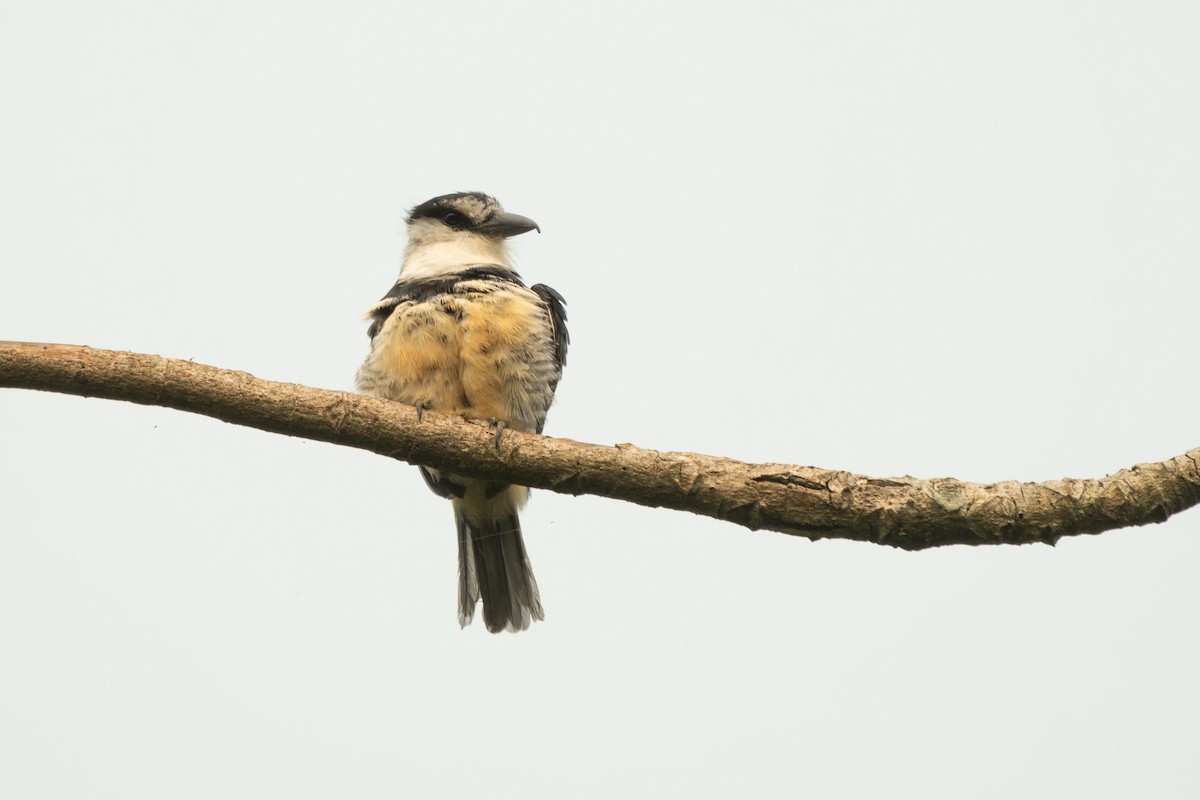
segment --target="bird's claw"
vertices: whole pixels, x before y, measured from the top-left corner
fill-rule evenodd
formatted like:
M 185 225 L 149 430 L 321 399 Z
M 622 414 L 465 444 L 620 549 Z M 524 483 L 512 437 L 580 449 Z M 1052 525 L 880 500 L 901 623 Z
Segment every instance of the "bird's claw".
M 430 404 L 420 401 L 415 404 L 415 406 L 419 423 L 423 421 L 423 416 L 424 412 L 430 408 Z

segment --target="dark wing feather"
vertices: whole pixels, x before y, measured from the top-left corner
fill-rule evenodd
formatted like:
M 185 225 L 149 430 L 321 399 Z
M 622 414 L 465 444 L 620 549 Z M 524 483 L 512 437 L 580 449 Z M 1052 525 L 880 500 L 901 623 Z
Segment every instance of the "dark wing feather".
M 388 297 L 386 297 L 371 308 L 367 313 L 371 320 L 371 323 L 368 329 L 368 336 L 372 341 L 382 328 L 387 319 L 399 303 L 401 301 Z
M 569 336 L 566 325 L 567 317 L 564 298 L 554 289 L 544 284 L 536 284 L 530 288 L 545 302 L 549 312 L 555 339 L 556 355 L 556 360 L 560 370 L 565 367 L 569 340 Z
M 429 489 L 439 496 L 445 498 L 461 498 L 465 496 L 465 486 L 450 479 L 448 475 L 441 473 L 435 475 L 427 468 L 419 465 L 419 470 Z

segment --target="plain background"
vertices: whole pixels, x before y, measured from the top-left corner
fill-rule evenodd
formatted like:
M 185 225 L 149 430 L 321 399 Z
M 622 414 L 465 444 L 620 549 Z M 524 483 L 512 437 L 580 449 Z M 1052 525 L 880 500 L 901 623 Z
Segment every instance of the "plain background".
M 348 390 L 368 344 L 360 314 L 389 288 L 399 267 L 405 209 L 438 193 L 483 189 L 543 227 L 515 241 L 521 273 L 566 295 L 574 346 L 547 434 L 893 475 L 989 480 L 1091 477 L 1181 453 L 1200 442 L 1196 361 L 1200 196 L 1200 6 L 1190 2 L 818 3 L 54 3 L 0 2 L 0 338 L 65 342 L 189 358 L 278 380 Z M 863 544 L 807 541 L 597 498 L 536 493 L 523 520 L 548 619 L 519 637 L 456 626 L 453 517 L 411 467 L 357 451 L 266 434 L 162 409 L 5 389 L 0 395 L 0 783 L 6 797 L 1197 797 L 1200 511 L 1160 525 L 1062 541 L 1058 547 L 954 548 L 915 555 Z

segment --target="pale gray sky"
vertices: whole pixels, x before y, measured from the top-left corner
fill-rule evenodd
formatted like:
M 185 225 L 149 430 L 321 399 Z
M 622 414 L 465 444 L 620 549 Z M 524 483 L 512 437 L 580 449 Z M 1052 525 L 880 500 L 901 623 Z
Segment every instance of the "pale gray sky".
M 8 2 L 0 11 L 0 338 L 69 342 L 193 359 L 276 379 L 347 390 L 368 343 L 359 315 L 389 287 L 399 267 L 405 209 L 438 193 L 479 188 L 544 230 L 516 241 L 521 273 L 566 295 L 574 344 L 548 434 L 885 474 L 989 480 L 1091 477 L 1178 454 L 1200 442 L 1196 361 L 1200 199 L 1200 6 L 1193 3 L 94 3 Z M 158 408 L 0 390 L 0 440 L 0 788 L 10 797 L 1180 797 L 1199 795 L 1200 511 L 1161 525 L 1035 547 L 906 553 L 860 544 L 801 540 L 599 499 L 536 493 L 523 520 L 548 619 L 518 637 L 456 627 L 453 517 L 410 467 L 364 453 L 261 433 Z

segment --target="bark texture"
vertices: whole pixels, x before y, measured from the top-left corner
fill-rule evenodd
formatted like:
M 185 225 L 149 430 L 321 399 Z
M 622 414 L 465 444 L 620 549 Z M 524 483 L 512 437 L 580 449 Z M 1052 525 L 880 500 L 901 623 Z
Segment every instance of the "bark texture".
M 482 424 L 428 411 L 420 422 L 413 407 L 380 399 L 258 379 L 247 373 L 158 356 L 43 343 L 0 342 L 0 386 L 66 393 L 168 407 L 272 432 L 360 448 L 402 461 L 574 495 L 589 494 L 696 513 L 745 526 L 807 537 L 852 539 L 914 550 L 953 544 L 1054 543 L 1061 537 L 1159 522 L 1200 502 L 1200 447 L 1164 462 L 1139 465 L 1100 479 L 1065 479 L 1040 483 L 1004 482 L 982 486 L 953 479 L 873 478 L 847 472 L 783 464 L 751 464 L 717 456 L 648 450 L 628 445 L 604 446 L 505 430 L 497 448 L 494 431 Z

